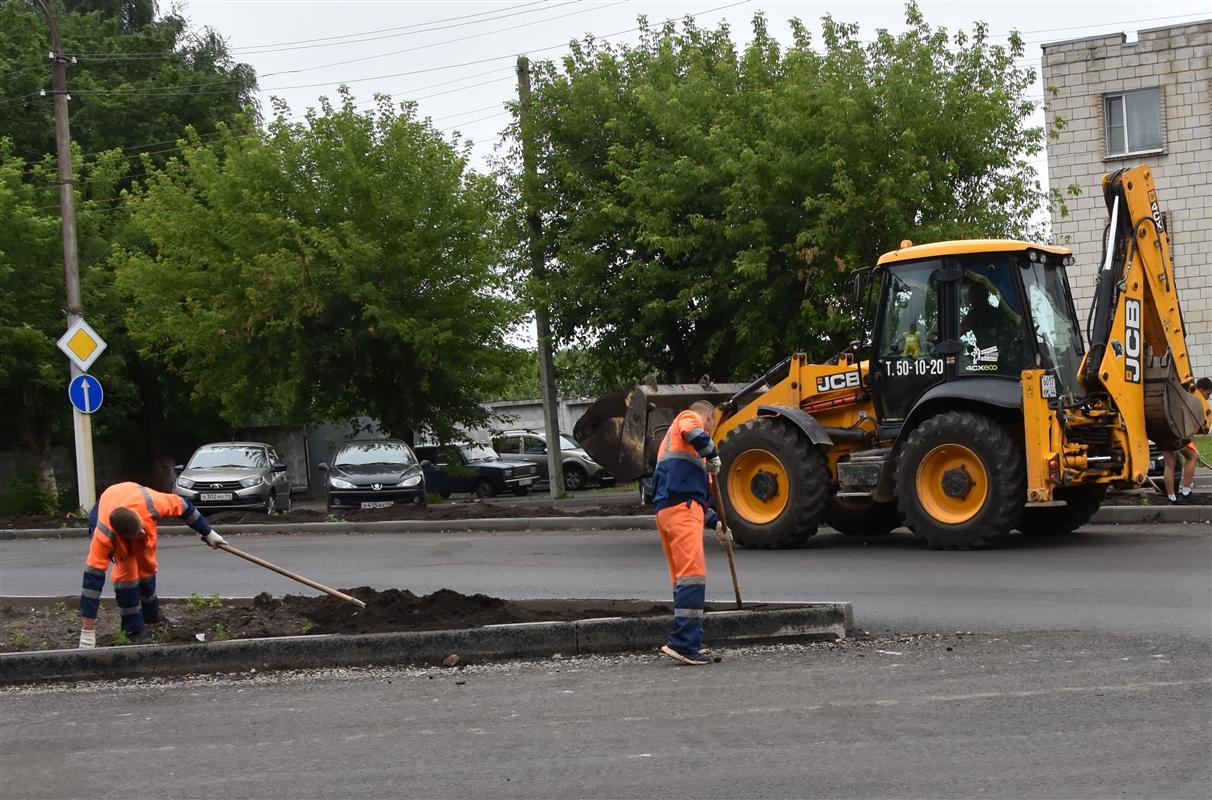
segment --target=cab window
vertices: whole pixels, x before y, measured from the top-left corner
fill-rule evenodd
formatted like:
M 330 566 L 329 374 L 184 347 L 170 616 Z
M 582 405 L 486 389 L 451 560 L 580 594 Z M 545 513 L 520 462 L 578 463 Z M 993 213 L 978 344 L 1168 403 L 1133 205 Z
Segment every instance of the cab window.
M 536 436 L 523 436 L 523 453 L 533 455 L 541 455 L 547 453 L 547 449 L 543 439 Z
M 957 373 L 962 376 L 1003 375 L 1018 377 L 1022 370 L 1033 367 L 1033 349 L 1027 336 L 1026 309 L 1019 289 L 1017 261 L 1015 255 L 1002 253 L 961 256 L 956 259 L 962 275 L 959 285 L 959 340 L 961 348 L 957 362 Z

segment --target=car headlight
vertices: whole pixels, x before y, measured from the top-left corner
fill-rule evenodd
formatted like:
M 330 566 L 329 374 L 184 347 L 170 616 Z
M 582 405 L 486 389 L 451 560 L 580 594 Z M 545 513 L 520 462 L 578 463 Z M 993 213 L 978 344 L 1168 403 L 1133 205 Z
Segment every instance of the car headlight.
M 247 478 L 240 480 L 240 485 L 245 488 L 250 488 L 263 484 L 263 479 L 259 476 L 255 476 L 253 477 Z
M 184 489 L 192 489 L 196 483 L 193 480 L 183 477 L 179 477 L 177 480 L 177 485 Z
M 504 476 L 507 478 L 513 477 L 514 471 L 511 469 L 506 469 L 504 472 Z
M 342 489 L 355 489 L 356 487 L 354 483 L 335 477 L 331 477 L 329 483 L 333 488 Z
M 399 487 L 411 487 L 419 485 L 423 478 L 419 475 L 413 475 L 413 476 L 406 478 L 396 485 Z

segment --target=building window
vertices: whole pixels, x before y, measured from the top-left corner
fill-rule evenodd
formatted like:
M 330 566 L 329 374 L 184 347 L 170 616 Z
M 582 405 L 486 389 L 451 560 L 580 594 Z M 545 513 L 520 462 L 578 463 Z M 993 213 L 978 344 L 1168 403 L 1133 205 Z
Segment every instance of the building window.
M 1108 156 L 1117 156 L 1162 150 L 1161 105 L 1161 91 L 1157 88 L 1141 90 L 1104 96 L 1107 146 Z

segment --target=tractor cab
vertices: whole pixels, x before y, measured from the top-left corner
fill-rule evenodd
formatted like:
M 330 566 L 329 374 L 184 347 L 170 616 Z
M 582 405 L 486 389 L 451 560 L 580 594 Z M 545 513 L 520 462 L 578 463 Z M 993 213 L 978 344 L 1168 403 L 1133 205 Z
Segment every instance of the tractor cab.
M 1075 390 L 1077 371 L 1084 349 L 1064 269 L 1073 259 L 1068 250 L 1008 240 L 969 240 L 914 246 L 909 243 L 879 259 L 880 290 L 873 332 L 869 379 L 878 418 L 886 425 L 904 424 L 923 397 L 1016 395 L 1023 370 L 1042 368 L 1055 378 L 1058 396 Z

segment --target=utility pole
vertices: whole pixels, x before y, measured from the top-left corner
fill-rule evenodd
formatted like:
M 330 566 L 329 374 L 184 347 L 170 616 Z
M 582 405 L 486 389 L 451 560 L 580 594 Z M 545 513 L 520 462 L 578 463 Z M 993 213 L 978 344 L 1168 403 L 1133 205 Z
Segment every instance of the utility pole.
M 525 206 L 529 241 L 528 246 L 531 265 L 531 285 L 546 288 L 546 267 L 541 240 L 541 221 L 536 199 L 537 167 L 529 109 L 530 103 L 530 75 L 528 58 L 520 55 L 517 62 L 519 105 L 519 126 L 523 163 L 522 199 Z M 545 299 L 538 299 L 535 307 L 540 373 L 549 473 L 549 491 L 553 503 L 563 495 L 564 483 L 555 380 L 549 312 Z
M 52 87 L 62 224 L 66 291 L 66 315 L 69 328 L 83 317 L 80 292 L 75 219 L 73 174 L 70 145 L 66 60 L 57 23 L 44 0 L 33 0 L 46 19 L 50 33 L 52 72 Z M 81 509 L 87 510 L 94 504 L 96 497 L 92 445 L 91 416 L 73 408 L 73 420 L 78 496 Z M 71 367 L 72 379 L 84 373 L 74 362 Z

